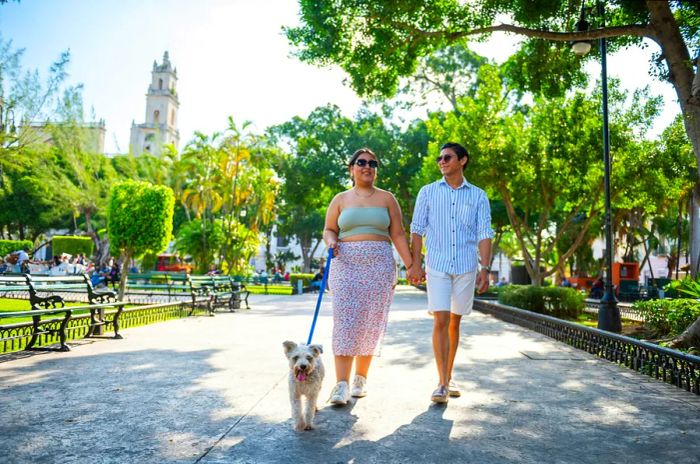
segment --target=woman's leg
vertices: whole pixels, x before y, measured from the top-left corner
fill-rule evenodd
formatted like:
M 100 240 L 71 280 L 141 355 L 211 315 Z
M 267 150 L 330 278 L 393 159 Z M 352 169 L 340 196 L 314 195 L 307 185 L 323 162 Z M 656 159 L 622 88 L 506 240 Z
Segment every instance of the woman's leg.
M 342 381 L 349 382 L 350 374 L 352 368 L 353 360 L 353 356 L 342 356 L 335 355 L 335 361 L 336 381 L 338 382 Z
M 355 371 L 356 375 L 359 375 L 367 379 L 367 374 L 371 363 L 373 358 L 372 354 L 365 356 L 357 356 L 356 359 Z

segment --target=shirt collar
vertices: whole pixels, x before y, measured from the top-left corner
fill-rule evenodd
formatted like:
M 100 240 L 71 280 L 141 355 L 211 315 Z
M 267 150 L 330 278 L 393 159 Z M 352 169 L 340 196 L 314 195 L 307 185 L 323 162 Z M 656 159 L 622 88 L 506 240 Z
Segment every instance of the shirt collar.
M 463 181 L 461 185 L 456 189 L 458 190 L 464 188 L 471 188 L 472 186 L 469 182 L 468 183 L 464 177 L 463 176 Z M 444 177 L 438 182 L 450 188 L 452 188 L 446 181 Z

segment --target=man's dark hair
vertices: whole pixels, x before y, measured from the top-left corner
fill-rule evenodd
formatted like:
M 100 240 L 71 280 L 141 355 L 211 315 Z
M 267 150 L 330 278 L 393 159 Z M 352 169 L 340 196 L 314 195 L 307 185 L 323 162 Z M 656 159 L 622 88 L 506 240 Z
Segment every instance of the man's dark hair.
M 440 147 L 440 152 L 444 149 L 452 149 L 456 154 L 459 160 L 466 157 L 467 161 L 463 167 L 463 172 L 469 164 L 469 155 L 465 147 L 458 143 L 451 142 L 447 142 Z

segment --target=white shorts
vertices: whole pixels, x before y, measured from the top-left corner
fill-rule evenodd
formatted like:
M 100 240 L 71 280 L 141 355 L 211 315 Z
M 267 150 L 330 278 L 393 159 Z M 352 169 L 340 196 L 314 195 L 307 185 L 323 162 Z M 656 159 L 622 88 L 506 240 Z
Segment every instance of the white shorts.
M 474 299 L 475 283 L 477 272 L 475 271 L 456 275 L 427 269 L 426 272 L 428 303 L 429 312 L 448 311 L 457 315 L 466 315 L 470 313 L 472 309 Z

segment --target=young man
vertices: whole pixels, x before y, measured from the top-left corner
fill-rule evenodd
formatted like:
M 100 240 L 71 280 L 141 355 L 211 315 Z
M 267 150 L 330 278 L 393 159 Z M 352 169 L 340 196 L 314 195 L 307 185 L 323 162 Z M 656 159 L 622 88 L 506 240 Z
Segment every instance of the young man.
M 434 319 L 432 342 L 439 377 L 438 386 L 431 396 L 432 401 L 445 404 L 449 397 L 461 396 L 458 386 L 452 381 L 452 370 L 459 342 L 459 326 L 462 316 L 471 312 L 475 288 L 480 293 L 488 290 L 492 232 L 489 202 L 485 192 L 465 180 L 463 174 L 469 161 L 468 153 L 464 147 L 456 143 L 446 143 L 441 148 L 437 161 L 443 178 L 422 188 L 417 197 L 411 226 L 413 263 L 422 264 L 422 253 L 423 237 L 426 237 L 426 266 L 424 272 L 421 265 L 411 267 L 407 276 L 411 282 L 419 282 L 427 278 L 428 302 L 429 310 Z

